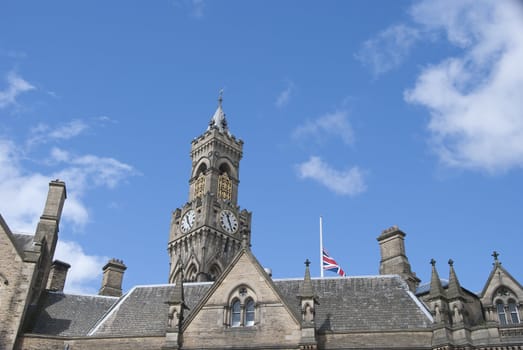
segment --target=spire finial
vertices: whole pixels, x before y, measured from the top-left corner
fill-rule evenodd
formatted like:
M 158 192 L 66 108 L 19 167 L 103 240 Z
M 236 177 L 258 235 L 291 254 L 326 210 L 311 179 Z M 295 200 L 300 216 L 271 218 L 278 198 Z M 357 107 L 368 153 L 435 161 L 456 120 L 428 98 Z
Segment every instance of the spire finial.
M 219 93 L 219 97 L 218 100 L 220 108 L 222 106 L 223 96 L 223 89 L 224 88 L 220 89 Z
M 430 264 L 433 266 L 437 265 L 436 264 L 436 260 L 433 259 L 433 257 L 430 261 Z
M 494 260 L 495 264 L 499 263 L 498 259 L 499 255 L 500 254 L 496 251 L 493 251 L 492 255 L 490 256 L 494 257 Z
M 305 262 L 306 267 L 309 267 L 310 265 L 310 260 L 307 258 Z
M 451 259 L 449 259 L 448 264 L 451 266 L 453 266 L 454 261 Z

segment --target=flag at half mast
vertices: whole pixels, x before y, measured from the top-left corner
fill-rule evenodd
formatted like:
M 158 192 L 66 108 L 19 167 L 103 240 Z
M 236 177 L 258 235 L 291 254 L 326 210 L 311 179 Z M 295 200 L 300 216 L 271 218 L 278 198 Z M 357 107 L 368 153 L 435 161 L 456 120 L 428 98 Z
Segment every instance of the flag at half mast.
M 325 270 L 333 272 L 341 276 L 345 276 L 345 272 L 344 271 L 338 264 L 328 253 L 324 247 L 323 249 L 322 256 L 322 260 L 323 270 Z

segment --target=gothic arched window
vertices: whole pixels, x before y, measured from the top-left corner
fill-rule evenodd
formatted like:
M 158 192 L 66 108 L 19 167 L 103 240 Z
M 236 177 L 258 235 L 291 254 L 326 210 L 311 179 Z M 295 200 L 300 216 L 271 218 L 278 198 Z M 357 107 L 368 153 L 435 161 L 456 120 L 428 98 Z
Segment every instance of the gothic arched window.
M 494 300 L 499 323 L 502 326 L 520 323 L 519 306 L 516 294 L 515 294 L 509 289 L 505 287 L 501 287 L 496 291 Z
M 253 327 L 256 323 L 256 307 L 255 294 L 250 288 L 243 286 L 236 289 L 231 295 L 229 299 L 230 301 L 226 309 L 226 316 L 225 314 L 226 323 L 231 327 Z
M 231 310 L 231 327 L 239 327 L 241 324 L 241 304 L 239 300 L 235 300 L 232 305 Z
M 245 326 L 253 326 L 255 322 L 254 318 L 255 314 L 255 304 L 253 300 L 251 299 L 249 299 L 246 304 L 245 309 Z
M 510 315 L 511 322 L 514 324 L 516 324 L 520 323 L 519 314 L 516 302 L 513 300 L 509 300 L 508 305 L 508 311 Z
M 496 305 L 498 316 L 498 318 L 501 325 L 505 325 L 507 324 L 507 320 L 504 306 L 503 302 L 500 299 L 496 304 Z

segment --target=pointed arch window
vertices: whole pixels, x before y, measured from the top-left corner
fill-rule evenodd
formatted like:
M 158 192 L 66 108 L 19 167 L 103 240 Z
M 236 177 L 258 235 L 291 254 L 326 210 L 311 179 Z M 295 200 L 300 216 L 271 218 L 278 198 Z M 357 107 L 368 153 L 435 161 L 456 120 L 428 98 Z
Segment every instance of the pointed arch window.
M 256 307 L 257 309 L 256 301 L 256 297 L 254 293 L 250 288 L 243 286 L 238 288 L 231 294 L 228 305 L 225 309 L 226 312 L 225 317 L 225 325 L 231 327 L 252 327 L 256 325 Z
M 219 198 L 226 200 L 231 200 L 232 198 L 232 182 L 227 172 L 223 172 L 219 177 L 218 186 L 218 194 Z
M 251 299 L 249 299 L 246 304 L 245 309 L 245 326 L 253 326 L 255 322 L 254 323 L 255 311 L 255 304 L 253 300 Z
M 231 310 L 231 327 L 239 327 L 241 324 L 241 304 L 239 300 L 235 300 L 232 305 Z
M 505 325 L 507 324 L 507 320 L 505 310 L 504 305 L 502 301 L 498 301 L 496 305 L 497 308 L 498 318 L 501 325 Z
M 496 292 L 494 301 L 498 318 L 499 323 L 501 326 L 512 325 L 521 323 L 519 304 L 516 294 L 512 292 L 509 288 L 502 286 Z
M 514 324 L 516 324 L 520 323 L 520 321 L 518 309 L 517 305 L 514 300 L 509 300 L 508 305 L 508 311 L 510 315 L 511 322 Z

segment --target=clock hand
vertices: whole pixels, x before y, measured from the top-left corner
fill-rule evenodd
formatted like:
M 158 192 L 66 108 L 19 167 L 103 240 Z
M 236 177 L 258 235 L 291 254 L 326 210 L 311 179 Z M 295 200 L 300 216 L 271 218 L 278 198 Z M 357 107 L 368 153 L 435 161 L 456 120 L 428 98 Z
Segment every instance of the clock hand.
M 232 231 L 232 224 L 230 218 L 230 217 L 227 213 L 226 218 L 227 216 L 227 220 L 229 224 L 229 227 Z

